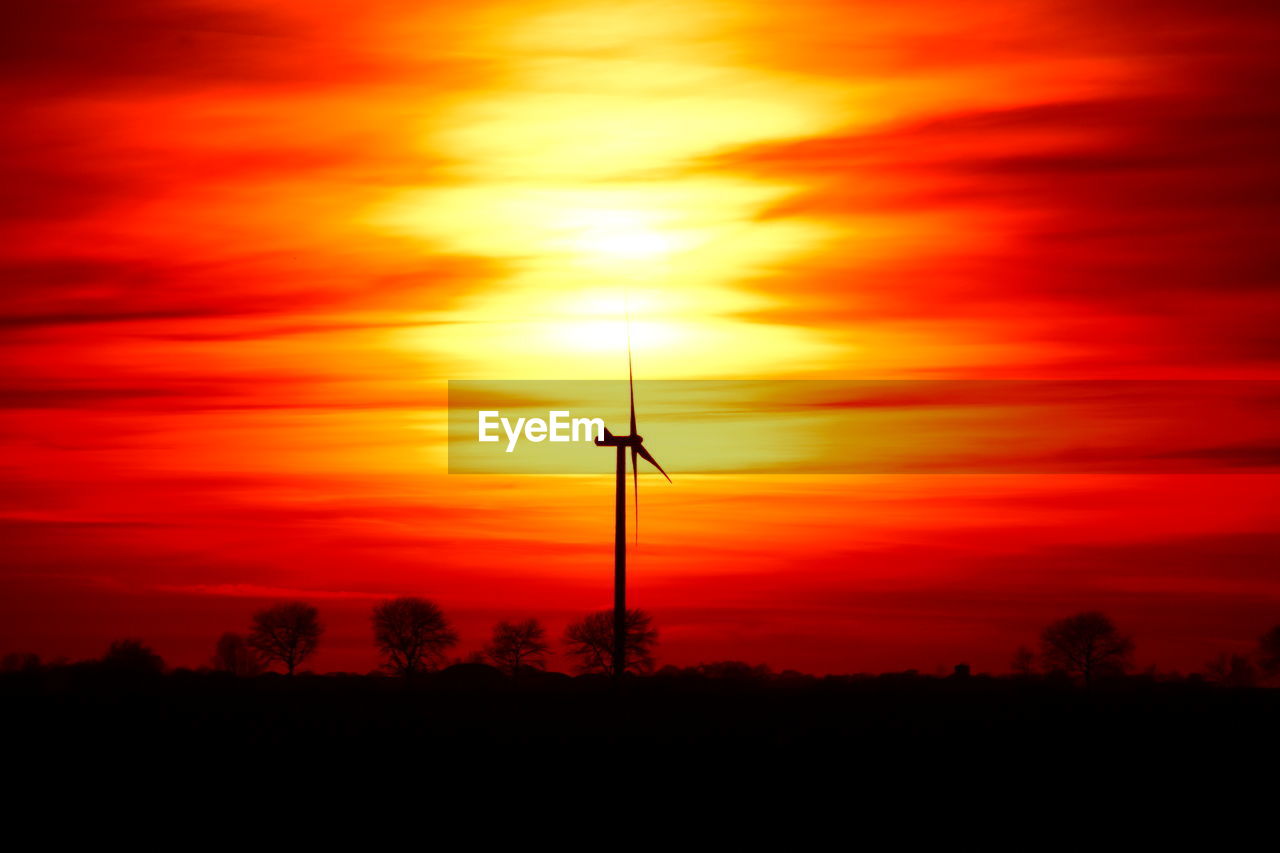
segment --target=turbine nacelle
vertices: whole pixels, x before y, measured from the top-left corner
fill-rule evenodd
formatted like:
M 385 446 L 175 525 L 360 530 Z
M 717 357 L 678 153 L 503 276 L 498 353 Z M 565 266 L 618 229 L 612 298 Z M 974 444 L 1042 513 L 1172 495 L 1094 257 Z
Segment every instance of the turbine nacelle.
M 619 436 L 612 434 L 606 427 L 604 430 L 604 438 L 595 439 L 594 443 L 598 446 L 640 446 L 643 442 L 643 437 L 638 435 L 631 435 Z
M 643 459 L 655 468 L 671 483 L 671 478 L 651 454 L 643 446 L 643 437 L 637 434 L 618 436 L 614 435 L 606 428 L 604 432 L 604 438 L 595 439 L 596 446 L 607 447 L 631 448 L 633 476 L 638 474 L 637 465 L 637 459 Z

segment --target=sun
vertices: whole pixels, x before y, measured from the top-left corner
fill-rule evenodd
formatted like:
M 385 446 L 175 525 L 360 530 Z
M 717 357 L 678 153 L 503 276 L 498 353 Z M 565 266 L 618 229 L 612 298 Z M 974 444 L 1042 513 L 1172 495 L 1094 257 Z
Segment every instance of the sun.
M 625 261 L 657 261 L 665 258 L 675 249 L 673 241 L 653 216 L 639 211 L 609 210 L 586 210 L 572 215 L 570 226 L 576 234 L 571 241 L 576 251 L 586 256 L 602 260 Z
M 594 252 L 623 259 L 647 259 L 665 255 L 670 251 L 670 240 L 658 232 L 639 230 L 629 230 L 595 235 L 585 242 L 587 248 Z

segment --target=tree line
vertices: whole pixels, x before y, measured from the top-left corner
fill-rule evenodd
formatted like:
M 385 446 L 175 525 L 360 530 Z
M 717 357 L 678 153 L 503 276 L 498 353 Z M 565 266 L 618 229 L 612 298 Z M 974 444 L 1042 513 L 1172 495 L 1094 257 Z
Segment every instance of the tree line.
M 1101 679 L 1120 676 L 1132 671 L 1135 642 L 1100 611 L 1087 611 L 1050 623 L 1041 633 L 1038 652 L 1023 644 L 1015 652 L 1009 666 L 1014 676 L 1066 675 L 1088 686 Z M 282 601 L 254 611 L 247 635 L 228 631 L 218 639 L 211 664 L 215 670 L 241 676 L 256 676 L 276 666 L 290 676 L 317 651 L 325 630 L 317 607 L 304 601 Z M 442 668 L 460 639 L 443 610 L 431 600 L 411 595 L 382 601 L 373 607 L 370 617 L 374 645 L 382 657 L 381 669 L 406 679 Z M 548 656 L 554 654 L 546 629 L 535 617 L 519 621 L 501 621 L 493 626 L 489 643 L 462 662 L 487 664 L 511 676 L 546 669 Z M 567 627 L 560 640 L 577 673 L 607 674 L 613 671 L 613 611 L 590 613 Z M 1263 634 L 1252 654 L 1222 654 L 1205 664 L 1203 675 L 1216 684 L 1238 687 L 1254 686 L 1260 678 L 1280 676 L 1280 624 Z M 638 675 L 653 673 L 658 635 L 650 615 L 640 609 L 626 611 L 625 671 Z M 139 639 L 127 638 L 114 641 L 98 665 L 119 672 L 162 672 L 165 662 Z M 687 667 L 664 667 L 657 675 L 695 675 L 710 678 L 765 680 L 774 677 L 769 667 L 730 660 Z M 0 659 L 0 671 L 34 670 L 42 666 L 38 655 L 9 654 Z M 781 675 L 803 675 L 789 670 Z
M 273 604 L 254 613 L 248 636 L 227 632 L 217 641 L 213 668 L 240 675 L 255 675 L 276 664 L 289 676 L 316 651 L 324 631 L 317 607 L 299 600 Z M 439 669 L 460 638 L 437 603 L 411 595 L 382 601 L 372 609 L 371 620 L 374 643 L 382 658 L 382 668 L 396 676 L 411 677 Z M 516 622 L 502 621 L 493 626 L 490 642 L 466 662 L 488 664 L 514 677 L 528 669 L 545 670 L 547 656 L 554 653 L 544 626 L 535 617 Z M 561 641 L 579 673 L 608 673 L 614 668 L 613 611 L 599 611 L 569 625 Z M 625 670 L 639 675 L 652 671 L 658 634 L 652 625 L 652 618 L 642 610 L 628 610 L 626 616 Z
M 1102 678 L 1124 675 L 1131 670 L 1135 644 L 1132 637 L 1121 633 L 1106 615 L 1097 611 L 1086 611 L 1051 623 L 1041 634 L 1039 656 L 1025 644 L 1015 651 L 1010 666 L 1015 675 L 1027 677 L 1039 674 L 1062 673 L 1078 678 L 1087 686 Z M 1254 686 L 1261 675 L 1272 677 L 1280 675 L 1280 625 L 1276 625 L 1259 638 L 1256 649 L 1251 655 L 1223 653 L 1204 664 L 1205 673 L 1211 681 L 1225 686 L 1242 687 Z

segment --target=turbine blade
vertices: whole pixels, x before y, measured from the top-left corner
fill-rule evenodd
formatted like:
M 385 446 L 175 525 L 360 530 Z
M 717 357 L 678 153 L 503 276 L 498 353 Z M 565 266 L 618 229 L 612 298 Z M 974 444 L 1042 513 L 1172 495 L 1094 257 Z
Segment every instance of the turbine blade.
M 636 448 L 633 444 L 632 448 L 631 459 L 633 478 L 633 496 L 634 518 L 633 526 L 634 532 L 634 540 L 638 545 L 638 521 L 639 517 L 638 494 L 638 475 L 637 452 Z
M 672 482 L 670 477 L 661 466 L 647 450 L 641 445 L 637 446 L 633 446 L 633 450 L 652 465 L 666 478 L 668 482 Z
M 630 407 L 630 435 L 637 435 L 637 424 L 634 394 L 634 380 L 632 364 L 632 357 L 630 331 L 629 313 L 628 312 L 626 329 L 627 343 Z

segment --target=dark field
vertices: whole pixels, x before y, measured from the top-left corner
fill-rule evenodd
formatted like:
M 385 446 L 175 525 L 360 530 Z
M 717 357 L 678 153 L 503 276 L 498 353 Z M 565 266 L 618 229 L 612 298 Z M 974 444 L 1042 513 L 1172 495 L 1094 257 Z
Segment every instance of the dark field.
M 1195 682 L 1159 683 L 1134 677 L 1086 688 L 1036 679 L 940 678 L 909 676 L 753 681 L 682 678 L 632 678 L 618 686 L 605 679 L 541 675 L 514 682 L 485 668 L 457 668 L 412 682 L 373 676 L 268 676 L 246 679 L 206 673 L 128 676 L 72 668 L 0 677 L 0 700 L 15 756 L 70 758 L 157 757 L 181 755 L 190 760 L 266 754 L 318 755 L 333 761 L 429 756 L 433 762 L 486 762 L 528 759 L 590 761 L 611 752 L 646 761 L 671 756 L 854 763 L 918 760 L 1072 766 L 1106 757 L 1138 766 L 1212 767 L 1274 755 L 1280 718 L 1280 690 L 1226 689 Z

